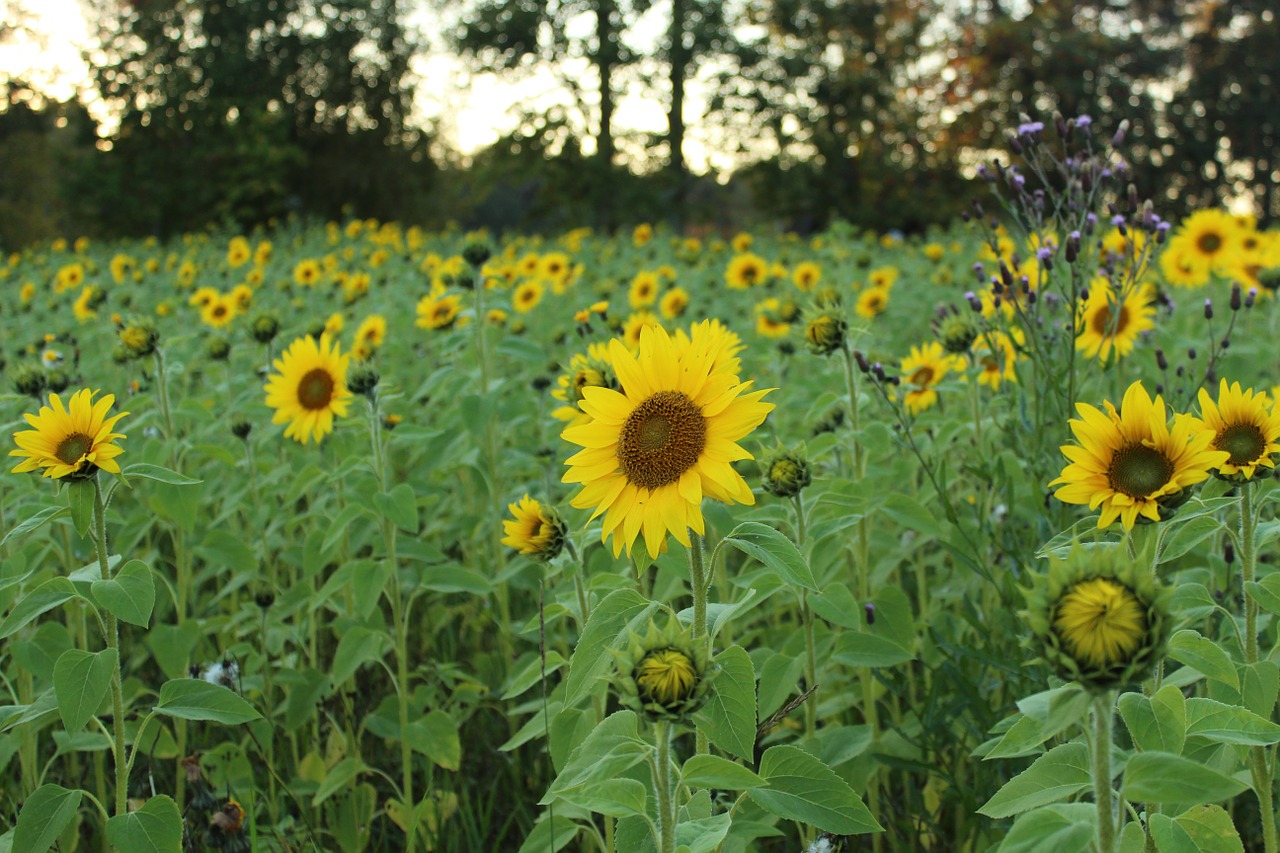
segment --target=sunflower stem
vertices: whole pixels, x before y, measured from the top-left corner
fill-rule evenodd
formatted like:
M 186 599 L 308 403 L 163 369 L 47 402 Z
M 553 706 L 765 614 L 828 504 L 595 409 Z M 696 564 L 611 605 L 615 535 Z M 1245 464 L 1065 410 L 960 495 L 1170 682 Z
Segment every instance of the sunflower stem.
M 801 590 L 800 602 L 806 646 L 806 659 L 805 670 L 806 688 L 811 690 L 816 687 L 816 650 L 813 612 L 808 602 L 808 590 Z M 806 525 L 802 494 L 798 493 L 791 498 L 796 517 L 796 545 L 803 555 L 806 536 Z M 803 705 L 806 735 L 812 736 L 816 728 L 816 697 L 811 696 Z
M 704 562 L 701 536 L 691 532 L 688 553 L 691 589 L 693 597 L 693 620 L 691 632 L 692 639 L 696 641 L 707 636 L 707 600 L 708 586 Z M 709 740 L 699 727 L 695 736 L 697 754 L 707 754 L 709 750 Z
M 1093 757 L 1092 770 L 1097 817 L 1098 853 L 1114 853 L 1116 837 L 1116 818 L 1113 794 L 1110 758 L 1112 743 L 1112 722 L 1114 702 L 1112 692 L 1108 691 L 1095 698 L 1094 707 Z
M 1241 486 L 1240 507 L 1240 560 L 1245 602 L 1245 661 L 1248 666 L 1258 663 L 1258 648 L 1257 625 L 1258 605 L 1247 589 L 1255 578 L 1257 551 L 1257 518 L 1253 497 L 1254 483 L 1246 483 Z M 1260 746 L 1250 748 L 1249 763 L 1254 791 L 1258 799 L 1263 831 L 1265 853 L 1277 853 L 1278 845 L 1274 800 L 1273 775 L 1269 768 L 1265 748 Z
M 671 725 L 668 720 L 660 720 L 654 724 L 656 740 L 656 758 L 653 767 L 654 779 L 657 790 L 659 818 L 659 853 L 674 853 L 676 842 L 676 807 L 674 797 L 674 790 L 671 783 L 670 760 Z
M 118 620 L 108 609 L 105 614 L 107 647 L 115 653 L 116 661 L 111 677 L 113 756 L 115 767 L 115 793 L 114 816 L 127 814 L 128 766 L 125 744 L 124 715 Z M 95 498 L 94 515 L 96 552 L 103 581 L 111 581 L 105 518 L 105 506 L 100 485 L 95 476 L 94 481 Z

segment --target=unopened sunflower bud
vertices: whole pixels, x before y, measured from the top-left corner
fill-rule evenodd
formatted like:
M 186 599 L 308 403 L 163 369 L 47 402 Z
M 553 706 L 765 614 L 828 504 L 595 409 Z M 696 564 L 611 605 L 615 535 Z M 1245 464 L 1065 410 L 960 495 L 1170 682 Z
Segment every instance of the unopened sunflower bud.
M 42 399 L 45 390 L 47 386 L 47 377 L 48 371 L 28 365 L 23 365 L 16 370 L 13 377 L 14 389 L 19 394 L 32 397 L 38 400 Z
M 833 314 L 824 312 L 815 316 L 809 320 L 805 330 L 806 344 L 810 351 L 819 355 L 828 355 L 843 348 L 847 332 L 847 324 L 843 319 Z
M 160 340 L 160 336 L 153 322 L 149 319 L 131 318 L 118 332 L 119 341 L 129 354 L 130 358 L 138 359 L 150 356 L 154 353 Z
M 474 269 L 479 269 L 492 257 L 492 250 L 487 242 L 479 240 L 473 240 L 465 245 L 463 249 L 462 255 L 465 261 Z
M 70 378 L 66 372 L 60 368 L 56 368 L 47 372 L 46 377 L 46 386 L 48 391 L 52 393 L 60 393 L 66 389 L 70 383 Z
M 381 377 L 377 370 L 366 362 L 352 368 L 347 375 L 347 383 L 349 390 L 353 393 L 361 395 L 372 401 Z
M 766 459 L 762 465 L 762 484 L 765 490 L 778 497 L 787 498 L 794 497 L 811 484 L 811 471 L 809 463 L 804 455 L 804 449 L 802 445 L 797 451 L 778 451 Z
M 243 441 L 247 439 L 252 429 L 252 424 L 248 421 L 242 418 L 237 418 L 231 422 L 230 429 L 233 435 L 237 438 Z
M 231 345 L 228 340 L 220 336 L 210 337 L 205 348 L 206 354 L 209 358 L 215 361 L 224 361 L 229 358 L 231 350 Z
M 672 618 L 665 629 L 660 632 L 652 621 L 644 637 L 631 633 L 626 652 L 612 652 L 617 662 L 617 687 L 621 704 L 640 713 L 652 721 L 686 722 L 705 702 L 710 694 L 709 688 L 717 671 L 710 659 L 710 651 L 706 638 L 693 640 L 690 629 L 682 627 L 678 619 Z
M 250 334 L 256 342 L 264 345 L 269 343 L 276 337 L 280 330 L 280 320 L 274 312 L 263 312 L 256 315 L 252 320 L 250 326 Z

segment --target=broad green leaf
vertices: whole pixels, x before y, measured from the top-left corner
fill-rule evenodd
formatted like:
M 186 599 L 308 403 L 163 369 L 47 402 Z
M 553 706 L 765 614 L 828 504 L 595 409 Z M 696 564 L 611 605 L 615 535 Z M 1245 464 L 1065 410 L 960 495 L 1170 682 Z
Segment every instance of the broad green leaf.
M 373 496 L 374 503 L 380 513 L 397 527 L 408 533 L 416 533 L 418 529 L 418 511 L 416 503 L 416 495 L 412 487 L 406 483 L 401 483 L 385 494 L 379 493 Z
M 58 702 L 58 707 L 66 732 L 73 734 L 79 732 L 99 708 L 110 686 L 112 674 L 116 671 L 118 657 L 115 649 L 105 649 L 96 653 L 90 653 L 77 649 L 69 649 L 60 656 L 54 668 L 54 687 Z
M 1175 633 L 1169 643 L 1169 657 L 1191 667 L 1211 679 L 1217 680 L 1239 690 L 1239 679 L 1235 666 L 1222 648 L 1193 630 L 1188 629 Z
M 757 728 L 755 672 L 750 656 L 742 647 L 734 645 L 714 656 L 719 671 L 711 685 L 711 694 L 703 708 L 695 716 L 696 725 L 716 746 L 741 758 L 752 760 Z
M 49 522 L 70 514 L 70 509 L 66 506 L 55 506 L 42 509 L 19 523 L 9 530 L 0 542 L 0 547 L 7 543 L 11 538 L 22 535 L 38 528 Z
M 13 848 L 24 853 L 43 853 L 53 847 L 61 833 L 74 819 L 82 797 L 81 790 L 69 790 L 55 784 L 45 784 L 32 793 L 23 804 L 14 830 Z
M 1088 749 L 1082 743 L 1069 743 L 1057 746 L 1038 758 L 1027 769 L 1010 780 L 978 810 L 980 814 L 996 819 L 1008 817 L 1065 799 L 1090 788 L 1092 782 Z
M 889 639 L 869 633 L 852 631 L 841 634 L 836 641 L 835 650 L 831 656 L 833 660 L 846 666 L 857 668 L 878 668 L 895 666 L 912 660 L 914 656 L 910 650 Z
M 121 621 L 144 627 L 148 625 L 155 600 L 155 589 L 151 571 L 145 563 L 137 560 L 129 560 L 111 580 L 97 580 L 92 585 L 92 594 L 97 603 Z
M 72 582 L 64 577 L 55 577 L 44 582 L 19 600 L 12 611 L 0 624 L 0 639 L 8 638 L 44 613 L 78 596 L 76 589 Z
M 1201 736 L 1217 742 L 1246 745 L 1265 746 L 1280 741 L 1280 726 L 1273 723 L 1242 707 L 1224 704 L 1207 698 L 1193 698 L 1186 701 L 1187 734 Z
M 81 537 L 86 536 L 94 523 L 94 512 L 97 495 L 95 483 L 90 479 L 77 479 L 70 482 L 67 491 L 70 512 L 75 528 Z
M 829 623 L 861 632 L 865 624 L 865 610 L 856 600 L 846 584 L 831 584 L 822 594 L 809 598 L 809 603 L 814 612 Z
M 283 670 L 279 675 L 278 683 L 285 692 L 284 713 L 284 729 L 289 732 L 294 732 L 304 723 L 311 718 L 316 706 L 327 693 L 331 682 L 328 674 L 315 669 L 308 668 L 303 670 Z
M 748 768 L 723 758 L 711 755 L 694 755 L 685 762 L 681 772 L 681 783 L 692 788 L 710 788 L 739 791 L 766 785 L 765 780 Z
M 1160 564 L 1170 562 L 1190 552 L 1221 529 L 1224 523 L 1217 517 L 1212 515 L 1204 515 L 1176 524 L 1172 535 L 1164 542 L 1159 559 Z
M 766 750 L 760 761 L 760 775 L 766 780 L 766 787 L 751 789 L 748 794 L 759 806 L 772 814 L 835 834 L 848 835 L 884 831 L 849 784 L 817 758 L 794 746 L 780 745 Z
M 544 814 L 523 841 L 517 853 L 556 853 L 571 843 L 577 837 L 582 825 L 557 812 L 553 820 L 550 815 Z
M 1182 692 L 1172 685 L 1166 685 L 1151 698 L 1132 692 L 1123 694 L 1118 700 L 1118 709 L 1136 747 L 1142 751 L 1152 751 L 1181 754 L 1187 732 L 1185 702 Z
M 159 795 L 149 799 L 137 810 L 113 817 L 106 823 L 106 838 L 114 848 L 131 853 L 182 853 L 183 824 L 181 814 L 176 803 L 169 796 Z
M 1171 611 L 1189 623 L 1195 623 L 1206 618 L 1218 609 L 1218 605 L 1205 587 L 1199 583 L 1183 583 L 1176 588 L 1171 598 L 1170 605 Z
M 1245 784 L 1182 756 L 1157 752 L 1145 752 L 1133 756 L 1126 765 L 1122 790 L 1123 796 L 1133 802 L 1197 804 L 1226 801 L 1247 788 Z
M 945 532 L 946 520 L 927 509 L 915 499 L 900 492 L 893 492 L 879 506 L 880 511 L 905 527 L 916 531 L 927 537 L 937 539 L 942 538 Z
M 209 721 L 230 725 L 235 725 L 262 718 L 252 705 L 236 693 L 226 687 L 196 679 L 183 678 L 168 681 L 161 688 L 159 701 L 155 708 L 155 712 L 183 719 Z
M 615 779 L 632 767 L 648 758 L 655 748 L 639 736 L 639 718 L 632 711 L 620 711 L 611 715 L 596 726 L 579 746 L 574 749 L 565 765 L 541 800 L 539 805 L 546 805 L 560 798 L 577 803 L 575 792 L 589 788 L 602 781 Z
M 330 768 L 313 796 L 312 803 L 317 806 L 339 791 L 352 786 L 358 777 L 370 768 L 360 758 L 348 757 Z
M 1096 807 L 1091 804 L 1074 803 L 1050 805 L 1022 815 L 1017 819 L 998 849 L 998 853 L 1042 853 L 1047 850 L 1056 853 L 1085 853 L 1090 850 L 1096 835 Z
M 151 628 L 147 635 L 147 644 L 165 675 L 171 678 L 181 678 L 187 676 L 192 652 L 200 639 L 199 633 L 176 625 L 157 624 Z
M 631 623 L 650 612 L 657 605 L 630 589 L 619 589 L 610 593 L 592 609 L 586 626 L 582 633 L 570 662 L 570 669 L 566 684 L 566 706 L 574 705 L 593 687 L 597 679 L 604 675 L 612 665 L 612 659 L 607 653 L 609 649 L 618 647 Z
M 349 679 L 365 664 L 382 658 L 386 650 L 392 646 L 392 640 L 385 632 L 360 626 L 351 628 L 342 636 L 335 651 L 331 671 L 334 684 L 343 684 Z
M 255 574 L 259 569 L 259 560 L 256 551 L 246 543 L 242 537 L 234 535 L 224 530 L 215 529 L 209 532 L 196 549 L 197 553 L 210 564 L 232 573 Z
M 444 769 L 456 771 L 460 768 L 461 758 L 461 746 L 457 722 L 448 714 L 438 709 L 432 711 L 421 719 L 409 723 L 409 740 L 411 748 L 427 757 L 433 762 Z
M 204 482 L 202 480 L 188 477 L 165 467 L 147 463 L 135 463 L 122 469 L 123 475 L 127 478 L 138 478 L 151 480 L 175 486 L 194 485 Z
M 502 695 L 503 700 L 512 699 L 522 694 L 541 681 L 545 663 L 537 656 L 533 656 L 520 672 L 511 676 L 508 686 Z M 562 667 L 566 662 L 559 652 L 549 648 L 546 653 L 545 672 L 549 676 Z
M 1177 825 L 1182 829 L 1195 845 L 1196 853 L 1244 853 L 1244 846 L 1228 812 L 1218 805 L 1199 805 L 1188 810 L 1174 819 Z
M 687 851 L 687 853 L 712 853 L 720 849 L 720 845 L 727 835 L 730 828 L 734 822 L 731 814 L 726 812 L 717 815 L 691 819 L 681 819 L 677 827 L 676 834 L 677 851 Z
M 1280 573 L 1273 573 L 1267 575 L 1259 580 L 1246 583 L 1244 587 L 1250 597 L 1263 608 L 1274 614 L 1280 614 Z
M 1241 681 L 1241 693 L 1243 704 L 1254 713 L 1269 719 L 1276 706 L 1277 699 L 1280 695 L 1280 669 L 1274 661 L 1264 660 L 1252 664 L 1242 665 L 1240 669 Z
M 803 588 L 818 593 L 815 579 L 807 562 L 793 542 L 773 527 L 755 522 L 744 522 L 735 527 L 722 541 L 764 564 L 767 568 L 777 573 L 782 580 L 794 588 Z
M 646 814 L 648 786 L 638 780 L 626 778 L 615 778 L 596 781 L 587 787 L 576 789 L 570 794 L 564 795 L 565 799 L 580 807 L 596 813 L 618 818 Z

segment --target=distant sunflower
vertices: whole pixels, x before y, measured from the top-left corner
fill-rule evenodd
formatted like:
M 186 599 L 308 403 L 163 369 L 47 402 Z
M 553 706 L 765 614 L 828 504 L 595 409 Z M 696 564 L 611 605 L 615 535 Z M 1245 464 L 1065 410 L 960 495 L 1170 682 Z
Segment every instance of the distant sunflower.
M 799 264 L 792 270 L 792 281 L 799 290 L 808 293 L 816 286 L 821 279 L 822 275 L 821 267 L 815 262 L 807 261 Z
M 1196 258 L 1209 265 L 1215 273 L 1224 270 L 1226 264 L 1240 248 L 1241 227 L 1227 212 L 1217 209 L 1206 209 L 1194 212 L 1182 222 L 1177 237 L 1185 240 L 1187 250 Z
M 618 387 L 609 359 L 609 348 L 605 343 L 594 342 L 589 345 L 587 353 L 577 353 L 572 356 L 566 371 L 557 378 L 557 386 L 550 394 L 563 404 L 552 412 L 553 417 L 571 424 L 587 423 L 591 418 L 578 408 L 578 404 L 583 398 L 583 390 L 587 387 Z
M 355 342 L 371 349 L 377 349 L 383 345 L 386 335 L 387 321 L 383 315 L 374 314 L 367 317 L 362 321 L 355 334 Z
M 202 321 L 214 328 L 225 328 L 235 317 L 240 309 L 238 303 L 230 294 L 220 295 L 204 307 L 201 311 Z
M 857 315 L 871 320 L 885 311 L 889 302 L 889 289 L 882 287 L 868 287 L 860 293 L 855 307 Z
M 755 503 L 750 487 L 730 463 L 754 457 L 737 443 L 759 426 L 774 406 L 761 400 L 769 390 L 751 391 L 751 382 L 741 382 L 735 373 L 714 369 L 716 353 L 702 344 L 681 349 L 660 326 L 642 330 L 638 357 L 617 340 L 610 342 L 610 358 L 622 390 L 586 386 L 580 406 L 592 420 L 566 429 L 561 437 L 584 448 L 569 459 L 563 481 L 583 485 L 570 503 L 577 508 L 594 508 L 592 519 L 603 514 L 602 541 L 612 537 L 615 556 L 625 547 L 629 552 L 642 531 L 649 556 L 657 557 L 669 533 L 686 546 L 690 544 L 689 527 L 701 535 L 705 530 L 701 506 L 704 495 L 726 503 Z M 709 340 L 705 335 L 690 335 L 699 344 Z
M 457 318 L 461 305 L 461 300 L 458 294 L 443 294 L 437 295 L 428 295 L 421 298 L 418 303 L 416 310 L 418 318 L 415 323 L 419 328 L 430 329 L 446 329 L 453 325 Z
M 635 351 L 639 346 L 642 330 L 647 327 L 660 325 L 658 317 L 650 311 L 641 310 L 632 314 L 624 321 L 622 338 L 628 349 Z
M 305 444 L 313 438 L 318 442 L 333 429 L 333 418 L 346 416 L 351 394 L 346 385 L 346 373 L 351 356 L 341 354 L 338 345 L 325 333 L 318 340 L 307 335 L 295 340 L 274 363 L 276 372 L 270 376 L 264 389 L 267 393 L 266 404 L 275 409 L 273 423 L 288 423 L 284 435 Z
M 1080 306 L 1077 316 L 1076 349 L 1084 352 L 1087 357 L 1105 361 L 1110 357 L 1113 349 L 1117 358 L 1128 356 L 1141 334 L 1154 328 L 1155 307 L 1151 303 L 1150 289 L 1142 286 L 1133 288 L 1119 295 L 1107 282 L 1095 282 L 1086 301 Z
M 512 519 L 503 521 L 504 537 L 501 542 L 521 554 L 548 561 L 554 559 L 560 552 L 566 539 L 567 531 L 564 523 L 551 507 L 546 506 L 525 494 L 518 502 L 509 504 Z
M 1108 401 L 1104 402 L 1105 412 L 1085 403 L 1076 404 L 1081 419 L 1071 419 L 1070 425 L 1079 445 L 1063 445 L 1060 449 L 1070 462 L 1049 486 L 1060 486 L 1054 496 L 1064 503 L 1088 505 L 1091 510 L 1101 507 L 1098 528 L 1106 527 L 1119 518 L 1126 531 L 1132 529 L 1139 516 L 1159 522 L 1161 505 L 1177 504 L 1183 490 L 1208 478 L 1210 470 L 1230 460 L 1229 452 L 1212 449 L 1213 432 L 1202 428 L 1194 418 L 1178 417 L 1170 430 L 1164 400 L 1158 395 L 1153 402 L 1139 380 L 1127 389 L 1119 411 Z
M 1159 262 L 1162 275 L 1169 284 L 1176 287 L 1199 288 L 1209 283 L 1211 276 L 1211 264 L 1191 248 L 1187 239 L 1174 238 L 1160 255 Z
M 725 280 L 728 287 L 732 289 L 746 289 L 763 283 L 768 273 L 768 266 L 764 259 L 752 253 L 738 254 L 730 260 L 725 273 Z
M 1241 481 L 1253 478 L 1260 467 L 1270 469 L 1275 467 L 1273 456 L 1280 451 L 1280 407 L 1264 393 L 1258 393 L 1251 389 L 1244 391 L 1238 382 L 1228 385 L 1227 379 L 1221 379 L 1217 401 L 1213 400 L 1204 388 L 1198 392 L 1203 427 L 1212 432 L 1213 438 L 1210 446 L 1215 450 L 1228 452 L 1229 458 L 1215 469 L 1226 478 Z
M 321 265 L 313 259 L 303 259 L 296 264 L 294 271 L 294 280 L 299 286 L 311 287 L 315 285 L 319 280 L 322 274 Z
M 629 305 L 633 310 L 651 307 L 656 302 L 659 286 L 659 280 L 657 274 L 651 271 L 641 271 L 633 277 L 629 291 Z
M 1023 344 L 1024 336 L 1020 329 L 1012 327 L 1013 336 L 998 330 L 982 331 L 972 343 L 973 358 L 980 369 L 977 382 L 997 391 L 1004 381 L 1016 381 L 1017 346 Z
M 659 301 L 659 309 L 663 318 L 669 320 L 678 318 L 684 313 L 688 306 L 690 299 L 688 292 L 680 287 L 673 287 L 666 292 Z
M 905 406 L 910 414 L 919 414 L 937 403 L 939 397 L 935 388 L 949 372 L 962 366 L 963 362 L 959 357 L 947 354 L 940 343 L 932 341 L 921 346 L 913 346 L 907 358 L 901 360 L 902 384 L 908 389 L 904 399 Z
M 513 294 L 512 301 L 514 310 L 518 313 L 529 313 L 541 302 L 544 292 L 544 286 L 540 281 L 531 280 L 518 285 Z
M 124 451 L 115 441 L 126 436 L 112 431 L 118 421 L 128 413 L 120 413 L 107 418 L 107 413 L 115 401 L 114 395 L 108 394 L 94 403 L 92 398 L 98 392 L 83 388 L 72 395 L 66 408 L 56 393 L 50 394 L 48 406 L 42 406 L 37 415 L 24 414 L 24 418 L 33 429 L 14 433 L 17 448 L 8 455 L 26 458 L 11 470 L 16 474 L 42 469 L 45 478 L 88 477 L 99 468 L 119 475 L 120 467 L 114 459 Z

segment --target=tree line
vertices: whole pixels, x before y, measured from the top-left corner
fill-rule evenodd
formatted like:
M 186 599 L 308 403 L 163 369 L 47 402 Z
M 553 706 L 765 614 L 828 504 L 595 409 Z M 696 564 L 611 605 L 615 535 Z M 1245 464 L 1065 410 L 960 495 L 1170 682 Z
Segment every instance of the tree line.
M 1021 118 L 1087 114 L 1107 128 L 1129 121 L 1128 145 L 1140 191 L 1162 198 L 1171 213 L 1246 195 L 1264 221 L 1280 215 L 1280 163 L 1276 163 L 1280 25 L 1269 0 L 1167 2 L 1135 0 L 428 0 L 446 31 L 427 35 L 410 26 L 412 4 L 401 0 L 83 0 L 100 40 L 92 87 L 116 120 L 101 140 L 83 105 L 42 103 L 17 81 L 9 81 L 0 122 L 0 168 L 12 178 L 0 186 L 0 240 L 6 246 L 59 233 L 168 234 L 223 222 L 241 227 L 292 214 L 334 218 L 345 213 L 423 223 L 550 230 L 581 225 L 620 227 L 638 218 L 726 228 L 766 222 L 807 231 L 838 218 L 869 227 L 914 230 L 954 217 L 976 190 L 965 176 Z M 570 97 L 563 108 L 524 111 L 516 130 L 472 158 L 461 159 L 415 116 L 413 64 L 432 36 L 476 70 L 513 75 L 558 72 Z M 666 132 L 621 138 L 615 113 L 622 92 L 637 87 L 667 115 Z M 691 126 L 738 158 L 728 183 L 690 173 L 685 156 Z M 695 85 L 703 108 L 694 116 L 688 94 Z M 566 59 L 591 72 L 571 78 Z

